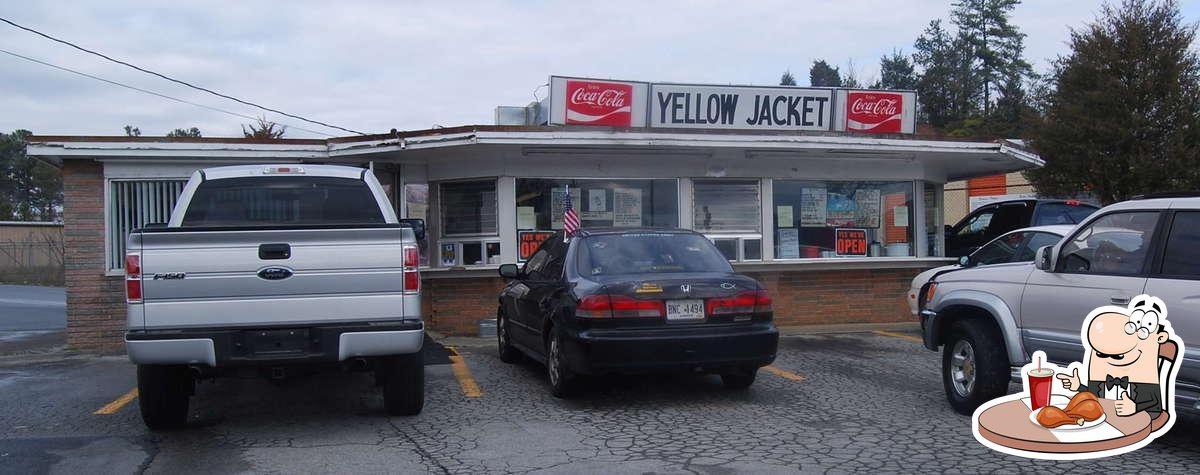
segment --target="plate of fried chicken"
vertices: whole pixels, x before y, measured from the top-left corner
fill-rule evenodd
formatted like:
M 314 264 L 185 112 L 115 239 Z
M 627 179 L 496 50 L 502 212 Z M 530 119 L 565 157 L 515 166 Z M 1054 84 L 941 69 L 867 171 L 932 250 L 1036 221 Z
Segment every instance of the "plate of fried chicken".
M 1031 411 L 1030 420 L 1037 425 L 1052 430 L 1078 430 L 1090 428 L 1103 423 L 1106 417 L 1103 408 L 1095 395 L 1083 390 L 1065 402 L 1066 396 L 1054 395 L 1051 399 L 1051 404 L 1036 411 Z

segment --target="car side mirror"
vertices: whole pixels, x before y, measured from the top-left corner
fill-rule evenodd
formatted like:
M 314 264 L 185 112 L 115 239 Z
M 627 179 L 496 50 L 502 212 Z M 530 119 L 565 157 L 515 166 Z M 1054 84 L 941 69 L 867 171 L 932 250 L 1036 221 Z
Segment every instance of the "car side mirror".
M 408 227 L 412 229 L 416 240 L 424 240 L 426 236 L 426 231 L 425 220 L 418 218 L 410 218 L 406 219 L 402 219 L 398 220 L 402 227 Z
M 968 254 L 960 257 L 958 261 L 958 265 L 962 267 L 967 268 L 974 266 L 975 263 Z
M 944 226 L 944 233 L 949 236 L 952 232 L 952 228 L 953 229 L 952 225 L 947 224 L 945 225 Z
M 1039 270 L 1049 272 L 1053 272 L 1052 267 L 1053 267 L 1052 262 L 1053 246 L 1043 246 L 1036 251 L 1035 260 L 1035 267 Z
M 503 264 L 499 267 L 498 271 L 500 276 L 506 279 L 516 279 L 520 278 L 520 270 L 516 264 L 509 263 L 507 264 Z

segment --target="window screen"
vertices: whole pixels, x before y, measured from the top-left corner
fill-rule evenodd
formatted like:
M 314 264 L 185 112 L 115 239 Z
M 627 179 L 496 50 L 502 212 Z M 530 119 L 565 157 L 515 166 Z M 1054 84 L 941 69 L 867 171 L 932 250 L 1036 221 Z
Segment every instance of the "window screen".
M 107 268 L 111 270 L 120 270 L 124 268 L 124 259 L 126 239 L 131 230 L 152 223 L 165 223 L 169 221 L 170 215 L 187 180 L 157 180 L 155 181 L 111 181 L 109 185 L 109 204 L 106 213 L 106 231 L 108 235 L 106 254 Z
M 761 211 L 758 181 L 698 181 L 693 184 L 694 208 L 693 226 L 695 230 L 703 232 L 759 232 L 761 228 Z
M 497 217 L 496 184 L 495 179 L 485 181 L 440 183 L 441 216 L 443 235 L 495 234 L 497 230 Z

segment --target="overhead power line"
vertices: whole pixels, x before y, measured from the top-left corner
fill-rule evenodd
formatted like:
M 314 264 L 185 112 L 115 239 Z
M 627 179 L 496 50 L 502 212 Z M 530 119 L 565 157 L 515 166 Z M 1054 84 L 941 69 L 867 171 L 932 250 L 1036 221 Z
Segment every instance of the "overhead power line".
M 0 21 L 15 27 L 76 49 L 154 76 L 194 89 L 198 90 L 246 105 L 303 121 L 356 134 L 367 135 L 362 132 L 299 116 L 263 106 L 255 103 L 217 92 L 207 88 L 199 86 L 129 63 L 83 47 L 13 22 L 0 16 Z
M 83 72 L 57 65 L 2 49 L 0 49 L 0 53 L 4 53 L 15 57 L 39 64 L 113 85 L 152 95 L 173 101 L 206 109 L 234 116 L 251 120 L 257 120 L 257 118 L 247 115 L 178 98 L 153 91 L 125 84 Z M 331 134 L 307 129 L 281 122 L 280 124 L 285 126 L 319 135 L 332 136 Z

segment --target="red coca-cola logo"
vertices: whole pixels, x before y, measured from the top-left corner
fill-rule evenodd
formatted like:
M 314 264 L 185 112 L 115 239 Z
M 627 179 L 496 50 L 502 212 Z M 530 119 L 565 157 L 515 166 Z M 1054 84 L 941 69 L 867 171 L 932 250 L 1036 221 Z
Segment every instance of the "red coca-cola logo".
M 903 95 L 896 93 L 864 92 L 849 92 L 847 99 L 847 120 L 846 127 L 848 131 L 882 133 L 900 133 L 902 129 Z
M 632 101 L 633 89 L 632 84 L 569 80 L 566 84 L 566 111 L 565 124 L 605 125 L 630 127 L 632 118 Z

